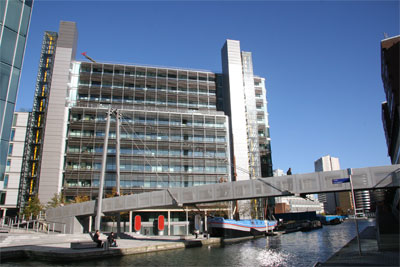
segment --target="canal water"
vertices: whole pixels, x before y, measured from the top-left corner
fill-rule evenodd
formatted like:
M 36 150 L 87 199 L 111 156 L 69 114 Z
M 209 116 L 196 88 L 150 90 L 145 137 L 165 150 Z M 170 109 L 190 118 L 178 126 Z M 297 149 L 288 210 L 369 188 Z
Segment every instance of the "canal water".
M 325 226 L 321 229 L 316 230 L 309 232 L 297 232 L 284 235 L 261 238 L 228 245 L 209 246 L 197 248 L 183 249 L 166 251 L 120 257 L 60 264 L 32 261 L 17 262 L 17 265 L 22 266 L 102 266 L 106 267 L 113 266 L 297 266 L 312 266 L 317 262 L 324 262 L 356 236 L 355 224 L 353 220 L 348 220 L 341 224 L 330 226 Z M 360 232 L 370 225 L 375 225 L 375 221 L 359 220 L 359 226 Z

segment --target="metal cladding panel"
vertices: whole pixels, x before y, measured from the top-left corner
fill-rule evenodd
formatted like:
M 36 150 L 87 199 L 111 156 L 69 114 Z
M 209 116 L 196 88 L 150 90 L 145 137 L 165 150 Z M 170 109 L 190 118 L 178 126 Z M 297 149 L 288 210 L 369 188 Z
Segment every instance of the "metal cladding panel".
M 143 193 L 139 195 L 138 196 L 138 207 L 141 208 L 147 208 L 151 206 L 150 201 L 151 193 Z
M 81 210 L 82 214 L 94 214 L 95 212 L 95 205 L 96 201 L 87 201 L 89 202 L 84 202 L 83 201 Z
M 63 217 L 68 217 L 73 216 L 77 214 L 79 214 L 79 209 L 72 207 L 76 205 L 69 205 L 65 207 L 67 208 L 66 209 L 63 213 Z
M 372 187 L 369 185 L 372 185 L 371 180 L 369 169 L 353 169 L 353 171 L 352 180 L 354 189 L 359 189 L 363 188 Z M 349 175 L 345 174 L 348 175 L 344 177 L 349 177 Z
M 113 203 L 114 199 L 112 198 L 107 198 L 102 200 L 102 212 L 109 212 L 113 210 Z
M 138 207 L 138 194 L 133 195 L 123 196 L 123 197 L 125 201 L 125 208 L 128 209 L 134 209 Z
M 233 184 L 234 190 L 234 197 L 240 199 L 242 199 L 251 198 L 252 192 L 252 184 L 250 180 L 248 181 L 240 181 L 236 182 Z
M 294 192 L 294 188 L 293 179 L 296 177 L 292 176 L 282 176 L 284 177 L 280 177 L 280 179 L 276 181 L 277 188 L 283 191 L 285 191 Z
M 168 192 L 164 191 L 153 191 L 155 192 L 151 192 L 151 205 L 154 206 L 161 206 L 166 204 L 165 198 L 166 196 L 164 195 Z
M 279 195 L 280 193 L 276 186 L 277 180 L 276 178 L 261 178 L 257 180 L 254 180 L 258 182 L 254 182 L 258 185 L 259 184 L 261 184 L 262 192 L 264 196 L 268 196 Z
M 170 188 L 169 191 L 171 194 L 175 199 L 178 203 L 182 203 L 182 191 L 177 188 Z M 171 198 L 171 197 L 168 193 L 168 197 Z M 171 200 L 173 203 L 172 199 Z
M 215 185 L 215 198 L 217 201 L 221 200 L 221 201 L 234 198 L 233 197 L 233 183 L 221 183 L 223 184 L 219 184 Z
M 182 188 L 182 201 L 183 203 L 194 202 L 196 199 L 196 195 L 195 188 Z
M 51 219 L 56 217 L 56 214 L 55 210 L 56 212 L 55 208 L 51 208 L 51 209 L 46 210 L 45 215 L 46 213 L 46 219 L 50 219 L 51 221 Z
M 54 217 L 62 217 L 63 212 L 64 208 L 56 208 L 55 211 Z
M 350 183 L 336 184 L 331 183 L 333 179 L 344 178 L 349 177 L 346 170 L 312 173 L 287 176 L 244 181 L 232 182 L 218 184 L 199 186 L 188 188 L 179 188 L 169 189 L 170 195 L 166 190 L 162 191 L 138 194 L 111 198 L 103 200 L 104 211 L 108 212 L 158 207 L 163 206 L 169 206 L 176 201 L 181 204 L 186 204 L 212 202 L 240 199 L 248 199 L 252 198 L 285 195 L 290 191 L 290 193 L 312 193 L 336 191 L 350 190 Z M 398 171 L 399 165 L 395 166 L 390 166 L 369 168 L 355 169 L 353 175 L 355 184 L 363 189 L 373 188 L 378 183 L 377 188 L 398 186 L 400 176 Z M 88 215 L 87 210 L 94 210 L 95 206 L 95 201 L 74 204 L 49 210 L 47 213 L 48 218 L 54 221 L 58 219 L 71 216 Z M 172 194 L 175 199 L 173 202 Z
M 373 185 L 375 185 L 376 188 L 383 187 L 387 185 L 395 185 L 399 186 L 399 177 L 400 165 L 394 165 L 390 166 L 370 167 L 369 170 L 371 177 L 371 181 Z
M 214 189 L 213 191 L 214 186 L 212 185 L 206 185 L 208 186 L 203 186 L 198 188 L 198 200 L 201 201 L 205 201 L 210 200 L 214 198 Z
M 257 197 L 258 196 L 262 195 L 263 191 L 263 183 L 261 181 L 253 180 L 254 193 Z
M 321 189 L 323 192 L 334 191 L 350 190 L 350 185 L 347 183 L 337 184 L 333 184 L 332 181 L 334 179 L 344 178 L 348 178 L 349 176 L 346 170 L 337 170 L 339 171 L 319 172 L 318 174 L 320 178 L 321 185 Z
M 116 197 L 114 202 L 113 200 L 113 209 L 116 210 L 123 210 L 125 206 L 125 202 L 123 198 L 119 197 Z
M 224 78 L 224 87 L 226 87 L 229 92 L 229 97 L 230 109 L 227 114 L 230 114 L 230 124 L 232 137 L 231 141 L 233 145 L 233 155 L 236 165 L 245 171 L 243 172 L 238 172 L 236 178 L 238 181 L 243 180 L 249 180 L 249 170 L 248 145 L 247 140 L 248 140 L 246 123 L 246 118 L 245 95 L 244 88 L 242 63 L 240 49 L 240 42 L 235 40 L 227 40 L 222 51 L 223 70 Z
M 297 185 L 296 193 L 314 192 L 318 192 L 320 190 L 321 186 L 318 173 L 312 173 L 310 174 L 299 174 L 293 175 L 295 178 Z

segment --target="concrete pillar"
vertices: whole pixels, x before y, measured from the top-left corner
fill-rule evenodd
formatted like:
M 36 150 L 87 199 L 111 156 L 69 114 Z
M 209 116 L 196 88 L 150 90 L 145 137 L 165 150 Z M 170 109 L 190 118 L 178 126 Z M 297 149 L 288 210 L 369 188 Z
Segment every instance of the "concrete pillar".
M 4 226 L 6 214 L 7 208 L 5 208 L 3 209 L 3 213 L 2 222 Z
M 132 232 L 132 228 L 133 230 L 132 225 L 132 211 L 129 211 L 129 231 L 127 232 Z
M 204 231 L 207 232 L 208 232 L 207 225 L 207 210 L 203 211 L 205 212 L 204 223 Z
M 186 224 L 187 222 L 186 229 L 186 235 L 189 235 L 189 229 L 188 214 L 188 210 L 185 210 L 186 214 Z
M 88 231 L 89 233 L 92 232 L 92 220 L 93 216 L 89 216 L 89 222 Z
M 170 221 L 171 220 L 170 215 L 170 210 L 168 210 L 168 236 L 172 235 L 171 234 L 170 227 L 171 226 Z

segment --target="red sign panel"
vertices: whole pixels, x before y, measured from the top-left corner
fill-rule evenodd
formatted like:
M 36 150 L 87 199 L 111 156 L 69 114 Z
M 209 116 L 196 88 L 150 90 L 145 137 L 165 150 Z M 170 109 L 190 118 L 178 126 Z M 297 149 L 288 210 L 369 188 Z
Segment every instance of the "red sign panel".
M 158 229 L 159 231 L 163 231 L 164 230 L 165 222 L 164 217 L 163 215 L 159 215 L 158 218 Z
M 140 215 L 136 215 L 134 221 L 134 230 L 137 232 L 139 232 L 141 228 L 141 217 Z

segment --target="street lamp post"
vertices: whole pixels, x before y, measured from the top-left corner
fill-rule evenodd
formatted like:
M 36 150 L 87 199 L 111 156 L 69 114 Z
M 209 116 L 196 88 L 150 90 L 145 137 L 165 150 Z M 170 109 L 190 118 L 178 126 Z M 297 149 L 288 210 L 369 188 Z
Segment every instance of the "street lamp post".
M 361 249 L 359 233 L 358 223 L 356 215 L 356 204 L 354 190 L 352 179 L 352 176 L 353 172 L 351 168 L 348 168 L 347 170 L 349 177 L 351 187 L 352 195 L 353 204 L 354 212 L 354 218 L 356 227 L 357 237 L 359 251 L 359 255 L 361 255 Z

